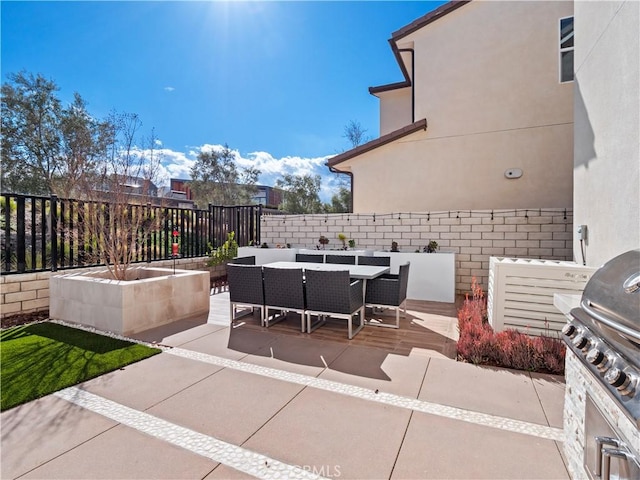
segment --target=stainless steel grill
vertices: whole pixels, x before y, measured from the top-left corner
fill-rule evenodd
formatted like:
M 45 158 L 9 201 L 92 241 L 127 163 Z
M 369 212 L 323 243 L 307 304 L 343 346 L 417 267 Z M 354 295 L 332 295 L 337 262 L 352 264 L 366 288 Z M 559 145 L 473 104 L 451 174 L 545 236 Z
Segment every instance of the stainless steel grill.
M 610 398 L 631 421 L 636 427 L 640 427 L 640 250 L 631 250 L 609 261 L 593 275 L 585 287 L 579 307 L 571 311 L 572 320 L 563 328 L 564 339 L 570 349 L 596 380 L 608 393 Z M 640 455 L 633 443 L 622 437 L 611 421 L 607 421 L 601 411 L 607 408 L 587 395 L 585 417 L 585 468 L 593 480 L 618 479 L 640 479 Z

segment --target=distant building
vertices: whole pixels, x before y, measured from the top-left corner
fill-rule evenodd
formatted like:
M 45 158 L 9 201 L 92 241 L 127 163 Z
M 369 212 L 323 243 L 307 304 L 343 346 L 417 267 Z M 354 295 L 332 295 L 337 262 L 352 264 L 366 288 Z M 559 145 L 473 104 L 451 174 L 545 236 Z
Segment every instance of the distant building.
M 269 186 L 257 185 L 256 188 L 258 189 L 256 193 L 252 198 L 252 202 L 256 204 L 264 206 L 270 208 L 277 208 L 282 203 L 283 199 L 283 190 Z
M 255 185 L 256 192 L 252 197 L 252 203 L 270 208 L 277 208 L 283 202 L 283 190 L 269 186 L 259 185 Z M 193 193 L 189 186 L 190 180 L 186 179 L 177 179 L 171 178 L 170 183 L 169 192 L 166 196 L 169 198 L 181 198 L 193 202 Z M 207 206 L 200 206 L 201 208 L 205 208 Z
M 190 180 L 186 179 L 179 179 L 172 178 L 170 181 L 170 191 L 177 194 L 179 192 L 184 193 L 186 199 L 193 200 L 192 192 L 189 185 Z

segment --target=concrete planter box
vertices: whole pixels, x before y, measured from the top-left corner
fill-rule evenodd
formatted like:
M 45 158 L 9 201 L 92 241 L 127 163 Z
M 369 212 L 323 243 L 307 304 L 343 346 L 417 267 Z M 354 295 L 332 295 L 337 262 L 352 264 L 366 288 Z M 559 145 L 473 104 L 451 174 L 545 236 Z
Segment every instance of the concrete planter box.
M 50 317 L 52 318 L 93 327 L 99 330 L 120 334 L 125 336 L 176 321 L 201 315 L 206 316 L 209 310 L 209 273 L 204 271 L 176 270 L 165 268 L 153 268 L 143 267 L 129 269 L 128 280 L 120 281 L 111 279 L 108 270 L 54 276 L 50 280 Z

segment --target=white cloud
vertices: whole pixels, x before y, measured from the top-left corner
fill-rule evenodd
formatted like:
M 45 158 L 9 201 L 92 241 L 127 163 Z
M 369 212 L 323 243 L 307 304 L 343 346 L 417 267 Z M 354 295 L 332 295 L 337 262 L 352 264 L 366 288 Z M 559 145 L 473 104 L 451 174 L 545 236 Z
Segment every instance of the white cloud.
M 258 180 L 258 184 L 273 186 L 277 180 L 285 174 L 304 175 L 320 175 L 322 184 L 320 196 L 323 201 L 328 201 L 335 192 L 340 180 L 325 166 L 326 161 L 334 155 L 310 158 L 295 156 L 288 156 L 280 158 L 276 158 L 268 152 L 252 152 L 244 156 L 237 150 L 232 150 L 237 164 L 241 167 L 254 167 L 262 172 Z M 199 152 L 221 151 L 225 146 L 217 144 L 204 144 L 199 146 L 188 147 L 185 152 L 176 151 L 166 148 L 156 149 L 154 153 L 162 157 L 158 186 L 168 186 L 170 178 L 190 179 L 190 169 L 195 163 Z
M 175 88 L 171 86 L 167 86 L 163 88 L 165 89 L 164 90 L 168 92 L 171 92 L 175 91 Z

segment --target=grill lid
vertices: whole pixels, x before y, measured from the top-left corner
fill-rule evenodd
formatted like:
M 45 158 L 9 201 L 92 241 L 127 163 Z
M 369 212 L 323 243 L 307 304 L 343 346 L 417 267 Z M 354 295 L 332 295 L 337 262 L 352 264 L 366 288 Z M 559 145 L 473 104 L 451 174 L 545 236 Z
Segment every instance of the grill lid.
M 640 249 L 629 251 L 610 260 L 595 272 L 585 287 L 582 297 L 581 306 L 583 310 L 596 320 L 606 325 L 633 340 L 640 343 Z

